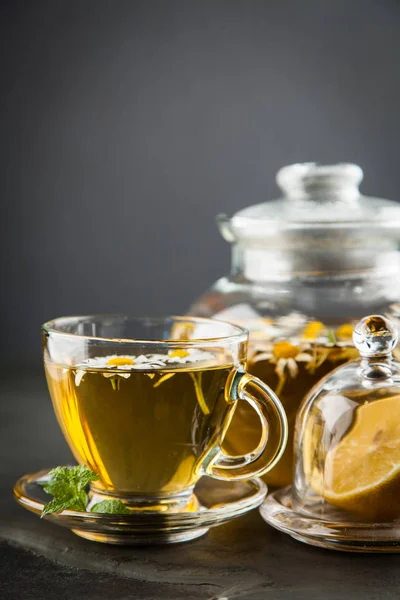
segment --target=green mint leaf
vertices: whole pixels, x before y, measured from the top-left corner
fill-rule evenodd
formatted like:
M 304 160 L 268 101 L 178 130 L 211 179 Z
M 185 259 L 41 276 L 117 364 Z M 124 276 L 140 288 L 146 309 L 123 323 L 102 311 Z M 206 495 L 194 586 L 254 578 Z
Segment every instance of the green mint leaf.
M 66 485 L 70 485 L 70 470 L 66 467 L 57 467 L 49 472 L 50 479 L 48 481 L 41 483 L 44 490 L 50 495 L 58 495 L 62 493 L 66 489 Z
M 71 480 L 76 486 L 78 490 L 84 490 L 90 482 L 98 480 L 99 476 L 94 472 L 88 469 L 82 465 L 74 467 L 70 470 L 70 476 Z
M 54 467 L 49 473 L 49 475 L 51 478 L 68 481 L 70 480 L 70 474 L 72 470 L 65 466 Z
M 94 505 L 91 509 L 91 512 L 99 513 L 114 514 L 131 514 L 131 510 L 124 505 L 120 500 L 104 500 Z
M 45 492 L 50 495 L 54 497 L 60 497 L 65 495 L 66 491 L 70 486 L 63 481 L 56 479 L 49 479 L 51 480 L 41 483 L 41 484 Z
M 41 516 L 68 509 L 79 511 L 85 511 L 88 499 L 85 489 L 90 481 L 94 481 L 98 479 L 98 475 L 84 466 L 80 465 L 70 469 L 67 467 L 57 467 L 49 472 L 50 478 L 48 481 L 42 483 L 42 487 L 47 494 L 53 496 L 53 500 L 45 505 Z
M 84 492 L 83 490 L 78 492 L 78 493 L 72 501 L 71 499 L 71 503 L 69 507 L 72 510 L 85 512 L 86 511 L 86 507 L 88 503 L 88 497 L 85 491 Z
M 63 510 L 70 509 L 74 509 L 71 505 L 74 505 L 74 499 L 68 498 L 62 499 L 54 499 L 47 503 L 44 507 L 41 514 L 41 518 L 49 514 L 62 512 Z

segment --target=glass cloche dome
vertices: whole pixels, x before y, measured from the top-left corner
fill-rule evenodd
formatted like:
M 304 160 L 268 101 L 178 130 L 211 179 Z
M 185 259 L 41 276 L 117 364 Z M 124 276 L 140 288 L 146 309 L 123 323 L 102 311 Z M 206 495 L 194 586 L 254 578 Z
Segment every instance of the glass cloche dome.
M 382 316 L 374 315 L 362 319 L 355 328 L 353 336 L 354 343 L 360 357 L 335 370 L 314 387 L 302 405 L 297 418 L 295 440 L 295 474 L 292 492 L 293 509 L 300 513 L 334 521 L 389 522 L 400 518 L 400 362 L 391 356 L 398 339 L 397 328 L 390 320 Z

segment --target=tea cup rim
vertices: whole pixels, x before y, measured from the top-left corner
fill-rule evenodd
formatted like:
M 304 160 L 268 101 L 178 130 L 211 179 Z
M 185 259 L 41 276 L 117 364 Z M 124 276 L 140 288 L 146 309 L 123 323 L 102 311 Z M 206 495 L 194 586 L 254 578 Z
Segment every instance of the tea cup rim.
M 155 346 L 166 345 L 170 347 L 194 347 L 202 345 L 224 344 L 233 342 L 240 343 L 247 342 L 249 333 L 247 329 L 241 326 L 228 321 L 205 317 L 172 315 L 161 315 L 151 316 L 147 315 L 137 316 L 131 315 L 124 313 L 101 313 L 97 314 L 73 315 L 58 317 L 45 322 L 42 326 L 42 331 L 46 334 L 104 342 L 138 345 Z M 215 323 L 216 325 L 229 327 L 233 333 L 210 337 L 199 337 L 188 340 L 168 339 L 122 338 L 81 334 L 58 329 L 61 325 L 85 320 L 106 319 L 117 319 L 119 318 L 136 321 L 160 323 L 168 321 L 183 322 L 190 322 L 202 324 L 210 324 Z

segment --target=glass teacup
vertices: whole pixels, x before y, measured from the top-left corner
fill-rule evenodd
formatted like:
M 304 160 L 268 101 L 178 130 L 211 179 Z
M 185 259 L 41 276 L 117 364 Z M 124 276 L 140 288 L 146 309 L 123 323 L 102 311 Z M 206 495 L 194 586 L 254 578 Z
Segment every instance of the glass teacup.
M 122 315 L 84 316 L 59 318 L 43 325 L 44 359 L 47 380 L 57 419 L 72 452 L 78 462 L 99 474 L 99 480 L 91 485 L 92 494 L 119 498 L 132 508 L 161 510 L 188 504 L 197 481 L 204 475 L 227 480 L 247 479 L 265 473 L 277 463 L 285 448 L 287 437 L 287 424 L 284 411 L 276 395 L 261 381 L 244 370 L 247 346 L 247 331 L 237 326 L 213 320 L 187 317 L 135 318 Z M 220 447 L 238 402 L 247 401 L 259 416 L 263 433 L 258 446 L 249 454 L 229 457 Z

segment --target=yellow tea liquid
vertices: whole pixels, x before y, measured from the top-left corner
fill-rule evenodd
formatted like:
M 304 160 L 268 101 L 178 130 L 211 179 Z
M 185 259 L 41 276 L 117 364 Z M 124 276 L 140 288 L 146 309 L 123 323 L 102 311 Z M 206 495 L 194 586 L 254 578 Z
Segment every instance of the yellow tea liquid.
M 223 423 L 232 407 L 225 395 L 226 383 L 233 367 L 229 365 L 207 368 L 180 365 L 176 368 L 129 369 L 134 357 L 106 357 L 98 359 L 89 359 L 90 365 L 69 368 L 45 362 L 46 375 L 56 414 L 67 441 L 76 459 L 99 474 L 101 485 L 106 489 L 147 496 L 171 495 L 193 486 L 202 473 L 201 466 L 205 456 L 221 441 Z M 93 366 L 97 361 L 108 368 Z
M 348 342 L 324 343 L 300 336 L 296 338 L 284 339 L 273 342 L 264 342 L 258 337 L 250 340 L 247 367 L 248 371 L 262 380 L 274 390 L 284 406 L 288 421 L 289 429 L 288 443 L 284 455 L 276 466 L 263 477 L 270 486 L 279 487 L 290 484 L 293 479 L 293 442 L 295 421 L 298 409 L 304 397 L 318 381 L 332 370 L 344 363 L 357 357 L 359 353 Z M 259 418 L 246 403 L 239 403 L 224 441 L 223 447 L 229 454 L 244 454 L 255 448 L 260 439 L 261 433 Z M 311 323 L 304 330 L 309 337 L 319 332 L 323 324 Z M 344 325 L 341 329 L 351 339 L 351 326 Z M 270 435 L 274 435 L 273 430 Z

